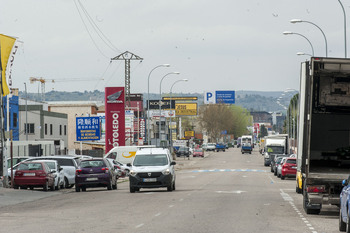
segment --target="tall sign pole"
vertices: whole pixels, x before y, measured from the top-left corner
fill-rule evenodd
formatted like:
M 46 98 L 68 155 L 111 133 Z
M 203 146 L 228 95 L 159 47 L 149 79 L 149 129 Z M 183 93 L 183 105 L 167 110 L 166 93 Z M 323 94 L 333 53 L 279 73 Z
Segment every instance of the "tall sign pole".
M 112 60 L 124 60 L 125 62 L 125 101 L 128 102 L 129 107 L 131 107 L 130 104 L 130 60 L 138 60 L 142 61 L 144 59 L 134 54 L 127 51 L 123 53 L 111 59 Z

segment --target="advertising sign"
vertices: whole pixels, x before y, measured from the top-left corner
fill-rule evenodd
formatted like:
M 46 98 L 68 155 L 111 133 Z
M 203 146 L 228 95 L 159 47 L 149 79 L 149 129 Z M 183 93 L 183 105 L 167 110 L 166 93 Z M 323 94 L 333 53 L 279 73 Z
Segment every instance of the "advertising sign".
M 159 100 L 149 100 L 149 109 L 159 109 Z M 170 104 L 170 101 L 171 100 L 162 100 L 161 103 L 161 109 L 171 109 Z M 172 100 L 171 103 L 172 101 L 171 105 L 173 110 L 175 107 L 175 100 Z
M 196 116 L 197 114 L 197 103 L 176 103 L 175 106 L 176 116 Z
M 161 117 L 167 117 L 165 118 L 171 117 L 175 117 L 176 113 L 175 115 L 175 110 L 162 110 L 161 113 Z M 159 110 L 149 110 L 148 113 L 148 117 L 159 117 L 160 113 Z
M 140 139 L 141 137 L 144 141 L 145 139 L 146 132 L 146 128 L 145 119 L 144 118 L 140 118 L 139 121 L 139 133 Z
M 215 104 L 219 103 L 230 104 L 235 104 L 235 91 L 208 91 L 204 93 L 204 103 L 207 104 Z
M 190 138 L 195 136 L 195 132 L 193 131 L 186 131 L 184 132 L 185 138 Z
M 110 151 L 113 147 L 120 146 L 125 146 L 125 100 L 124 87 L 105 87 L 105 114 L 106 134 L 106 138 L 105 142 L 106 148 L 106 152 Z
M 98 140 L 100 140 L 100 117 L 77 117 L 76 120 L 76 140 L 79 141 Z
M 170 100 L 181 101 L 197 101 L 198 99 L 199 98 L 195 96 L 191 97 L 182 97 L 179 96 L 175 97 L 170 97 L 172 98 L 168 97 L 162 97 L 162 100 L 168 100 L 172 99 Z

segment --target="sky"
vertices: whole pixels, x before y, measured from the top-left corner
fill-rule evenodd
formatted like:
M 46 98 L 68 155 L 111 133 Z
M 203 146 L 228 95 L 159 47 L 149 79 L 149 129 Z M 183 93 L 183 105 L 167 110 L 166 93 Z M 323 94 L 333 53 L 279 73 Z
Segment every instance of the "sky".
M 171 87 L 177 80 L 188 78 L 188 82 L 178 82 L 171 90 L 175 93 L 201 93 L 205 91 L 224 90 L 283 91 L 288 88 L 299 89 L 300 64 L 311 56 L 298 56 L 296 52 L 312 53 L 312 44 L 315 56 L 326 56 L 325 40 L 320 30 L 315 26 L 306 22 L 295 24 L 290 23 L 290 19 L 301 19 L 315 24 L 321 28 L 326 35 L 329 57 L 345 57 L 344 28 L 344 15 L 339 1 L 319 0 L 273 0 L 263 1 L 251 0 L 247 1 L 227 0 L 54 0 L 2 0 L 0 10 L 0 33 L 18 38 L 19 46 L 12 70 L 13 87 L 23 91 L 25 82 L 29 93 L 41 91 L 39 82 L 30 83 L 29 77 L 45 78 L 45 91 L 103 91 L 106 86 L 125 86 L 125 62 L 110 59 L 128 51 L 144 59 L 141 61 L 130 61 L 131 93 L 146 93 L 148 89 L 148 76 L 150 82 L 149 89 L 151 93 L 169 92 Z M 350 2 L 342 1 L 346 13 L 350 15 Z M 305 36 L 311 43 L 298 34 L 283 35 L 283 31 L 291 31 Z M 162 64 L 170 64 L 170 67 L 154 68 Z M 180 72 L 180 74 L 168 74 L 173 72 Z M 163 77 L 162 86 L 160 82 Z

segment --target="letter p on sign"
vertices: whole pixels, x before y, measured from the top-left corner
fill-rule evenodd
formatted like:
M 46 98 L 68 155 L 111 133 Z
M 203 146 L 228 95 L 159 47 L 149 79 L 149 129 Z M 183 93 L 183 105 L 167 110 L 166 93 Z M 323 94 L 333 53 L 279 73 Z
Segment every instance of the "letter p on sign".
M 206 93 L 205 91 L 204 102 L 206 104 L 214 104 L 216 103 L 216 99 L 214 94 L 212 94 L 216 92 L 208 91 Z

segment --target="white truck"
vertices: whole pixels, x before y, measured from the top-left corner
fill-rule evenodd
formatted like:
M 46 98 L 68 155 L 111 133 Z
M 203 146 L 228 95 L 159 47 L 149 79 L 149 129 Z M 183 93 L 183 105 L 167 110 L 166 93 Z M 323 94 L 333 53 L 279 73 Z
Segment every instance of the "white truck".
M 319 214 L 324 204 L 340 205 L 340 193 L 342 189 L 342 180 L 347 179 L 350 172 L 350 83 L 350 59 L 338 58 L 328 58 L 312 57 L 310 61 L 303 62 L 301 67 L 299 117 L 298 143 L 297 158 L 297 191 L 303 192 L 303 208 L 307 214 Z
M 123 164 L 131 163 L 137 151 L 138 150 L 142 148 L 154 148 L 155 146 L 150 145 L 148 146 L 120 146 L 112 148 L 104 157 L 105 158 L 115 160 Z
M 274 161 L 275 156 L 278 155 L 287 155 L 289 152 L 288 134 L 281 134 L 277 135 L 265 136 L 264 153 L 264 166 L 270 166 L 271 162 Z

